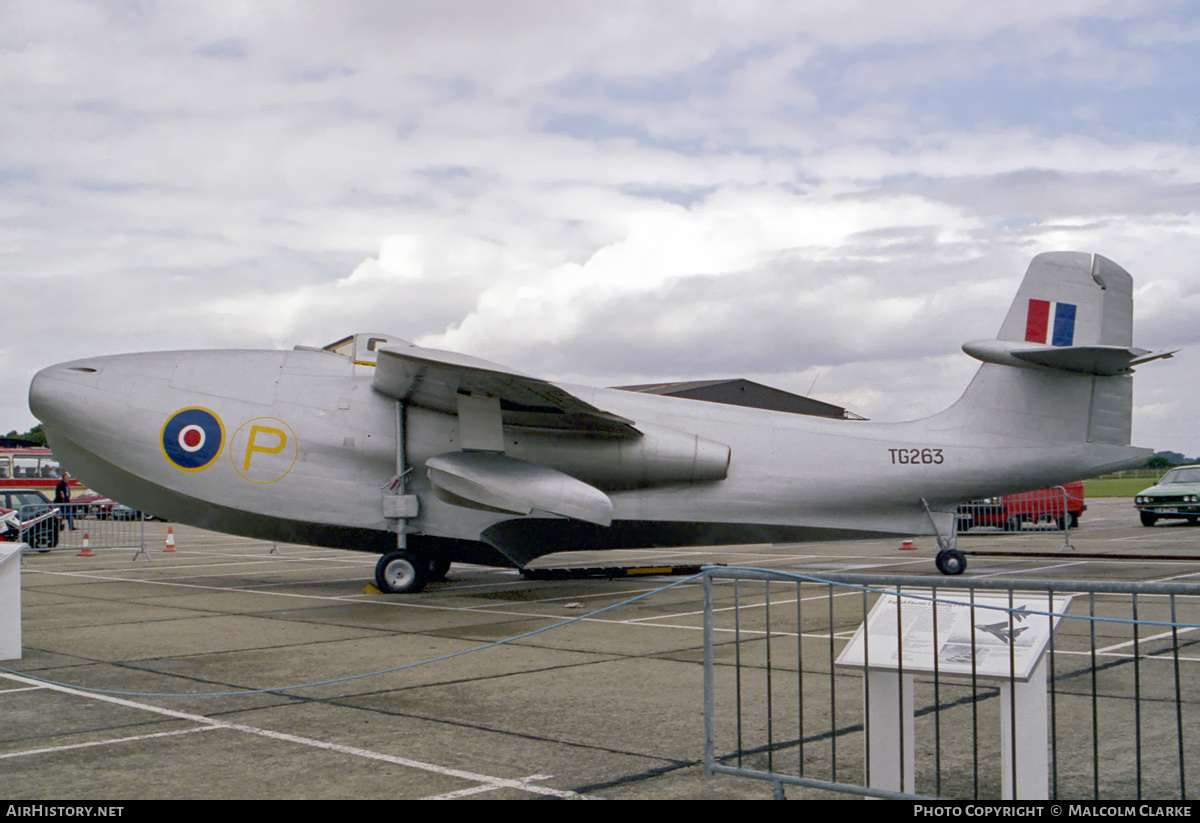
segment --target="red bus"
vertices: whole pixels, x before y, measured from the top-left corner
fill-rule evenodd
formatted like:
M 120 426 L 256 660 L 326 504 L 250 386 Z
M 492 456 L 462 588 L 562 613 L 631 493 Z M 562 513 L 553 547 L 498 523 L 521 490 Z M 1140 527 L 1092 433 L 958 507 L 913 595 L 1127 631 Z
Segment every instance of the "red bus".
M 49 448 L 34 446 L 0 446 L 0 488 L 13 489 L 42 489 L 49 497 L 53 497 L 54 489 L 62 475 L 62 468 Z M 72 477 L 67 480 L 73 496 L 86 488 Z

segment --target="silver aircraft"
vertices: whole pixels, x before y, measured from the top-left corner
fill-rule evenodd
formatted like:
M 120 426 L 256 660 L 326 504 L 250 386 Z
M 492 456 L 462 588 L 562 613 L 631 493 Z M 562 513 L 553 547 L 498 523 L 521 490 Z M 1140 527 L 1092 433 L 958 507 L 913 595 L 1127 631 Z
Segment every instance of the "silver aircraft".
M 907 423 L 853 422 L 627 391 L 558 384 L 466 355 L 424 348 L 383 334 L 357 334 L 323 348 L 297 347 L 292 351 L 227 350 L 147 353 L 86 358 L 42 369 L 31 384 L 30 403 L 61 462 L 88 485 L 133 507 L 197 526 L 238 535 L 380 553 L 375 582 L 386 592 L 414 592 L 444 575 L 452 561 L 523 567 L 539 556 L 567 550 L 794 541 L 891 535 L 937 535 L 939 570 L 961 574 L 966 561 L 954 544 L 956 506 L 963 500 L 1045 487 L 1143 463 L 1152 451 L 1130 446 L 1131 366 L 1171 354 L 1132 348 L 1132 281 L 1122 268 L 1100 255 L 1058 251 L 1035 257 L 996 338 L 966 343 L 963 350 L 984 363 L 959 401 L 938 415 Z

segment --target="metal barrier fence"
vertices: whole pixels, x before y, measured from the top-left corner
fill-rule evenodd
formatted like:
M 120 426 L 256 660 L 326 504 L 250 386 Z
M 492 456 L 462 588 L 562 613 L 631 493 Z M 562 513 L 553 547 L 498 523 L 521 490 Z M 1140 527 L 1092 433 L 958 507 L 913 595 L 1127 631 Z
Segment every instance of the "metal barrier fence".
M 1093 479 L 1103 480 L 1116 479 L 1141 479 L 1153 481 L 1150 485 L 1160 479 L 1171 469 L 1175 467 L 1174 465 L 1153 469 L 1132 469 L 1113 472 L 1105 474 Z
M 973 501 L 959 505 L 957 511 L 957 530 L 960 535 L 974 529 L 990 529 L 1010 533 L 1017 533 L 1032 530 L 1062 530 L 1064 548 L 1070 548 L 1070 530 L 1078 525 L 1080 516 L 1086 507 L 1080 490 L 1073 493 L 1062 485 L 1049 488 Z
M 940 797 L 962 799 L 1188 799 L 1190 769 L 1200 762 L 1200 630 L 1200 585 L 979 579 L 833 574 L 819 578 L 755 569 L 713 568 L 704 577 L 706 772 L 769 780 L 782 798 L 785 786 L 805 786 L 806 796 L 820 797 L 832 792 L 884 797 Z M 947 609 L 958 609 L 960 620 L 949 619 Z
M 74 550 L 112 548 L 137 548 L 143 552 L 145 547 L 144 520 L 142 514 L 122 507 L 99 507 L 86 504 L 28 504 L 17 510 L 21 527 L 19 540 L 29 545 L 29 551 Z

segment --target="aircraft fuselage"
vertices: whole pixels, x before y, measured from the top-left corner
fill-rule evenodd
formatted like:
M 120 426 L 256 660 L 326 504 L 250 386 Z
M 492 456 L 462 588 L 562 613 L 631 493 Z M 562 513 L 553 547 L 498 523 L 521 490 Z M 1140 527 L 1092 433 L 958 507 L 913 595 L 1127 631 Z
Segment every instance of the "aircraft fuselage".
M 611 528 L 550 517 L 524 517 L 446 502 L 435 493 L 423 468 L 429 458 L 461 449 L 463 434 L 456 416 L 418 407 L 405 409 L 406 491 L 420 499 L 419 515 L 407 522 L 410 534 L 506 546 L 507 560 L 522 563 L 549 551 L 605 545 L 751 542 L 855 535 L 934 533 L 930 510 L 944 523 L 960 500 L 1071 481 L 1096 468 L 1098 450 L 1109 449 L 1114 467 L 1141 460 L 1144 450 L 1046 441 L 1035 432 L 991 434 L 961 425 L 952 414 L 896 425 L 834 420 L 625 391 L 564 386 L 572 395 L 629 420 L 647 433 L 630 441 L 605 433 L 568 433 L 531 426 L 503 426 L 504 455 L 560 471 L 605 491 L 613 503 Z M 129 505 L 182 522 L 242 535 L 380 552 L 396 545 L 397 520 L 383 516 L 386 488 L 397 474 L 397 401 L 373 389 L 371 369 L 324 350 L 171 352 L 95 357 L 50 367 L 37 374 L 29 401 L 58 455 L 85 483 Z

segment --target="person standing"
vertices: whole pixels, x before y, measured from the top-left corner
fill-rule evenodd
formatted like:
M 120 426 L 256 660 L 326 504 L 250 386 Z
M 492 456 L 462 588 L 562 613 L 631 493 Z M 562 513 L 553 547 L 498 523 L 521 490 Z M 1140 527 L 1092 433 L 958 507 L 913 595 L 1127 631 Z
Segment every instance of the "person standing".
M 68 524 L 69 530 L 75 530 L 73 514 L 74 507 L 70 502 L 70 488 L 68 482 L 69 475 L 64 470 L 55 488 L 55 492 L 54 503 L 58 505 Z

